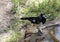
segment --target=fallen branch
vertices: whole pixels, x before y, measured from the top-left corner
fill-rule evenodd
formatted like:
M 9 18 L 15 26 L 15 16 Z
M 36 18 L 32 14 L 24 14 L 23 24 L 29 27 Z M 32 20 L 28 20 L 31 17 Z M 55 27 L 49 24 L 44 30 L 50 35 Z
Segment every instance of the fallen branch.
M 50 27 L 55 27 L 60 26 L 60 24 L 48 24 L 42 27 L 39 27 L 43 29 L 41 30 L 46 29 Z

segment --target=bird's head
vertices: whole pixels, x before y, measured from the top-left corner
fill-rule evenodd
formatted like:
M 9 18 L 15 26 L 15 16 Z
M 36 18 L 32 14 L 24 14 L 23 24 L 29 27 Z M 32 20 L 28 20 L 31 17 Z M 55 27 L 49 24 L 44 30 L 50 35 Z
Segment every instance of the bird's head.
M 43 17 L 44 17 L 44 14 L 41 13 L 40 16 Z
M 39 17 L 44 17 L 45 18 L 46 17 L 45 14 L 41 13 Z
M 46 18 L 45 14 L 40 13 L 42 14 L 40 14 L 41 22 L 44 24 L 46 22 Z

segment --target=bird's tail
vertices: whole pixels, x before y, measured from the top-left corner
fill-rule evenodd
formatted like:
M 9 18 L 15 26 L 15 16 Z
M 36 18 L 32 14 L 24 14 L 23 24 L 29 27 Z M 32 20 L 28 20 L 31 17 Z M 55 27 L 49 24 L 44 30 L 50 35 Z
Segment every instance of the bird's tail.
M 21 20 L 29 20 L 29 18 L 21 18 Z
M 25 20 L 27 18 L 21 18 L 21 20 Z

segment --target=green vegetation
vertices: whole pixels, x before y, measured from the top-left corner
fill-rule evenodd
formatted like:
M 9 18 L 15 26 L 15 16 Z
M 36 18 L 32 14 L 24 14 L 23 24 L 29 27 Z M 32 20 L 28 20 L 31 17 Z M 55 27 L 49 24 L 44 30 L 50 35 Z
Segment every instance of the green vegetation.
M 59 4 L 60 0 L 12 0 L 12 2 L 14 5 L 12 9 L 14 11 L 16 11 L 15 18 L 16 21 L 15 22 L 11 27 L 12 28 L 16 28 L 16 25 L 18 29 L 19 27 L 18 26 L 22 27 L 21 26 L 23 25 L 31 23 L 28 21 L 20 21 L 20 18 L 23 17 L 33 17 L 34 15 L 34 17 L 39 15 L 40 13 L 44 13 L 47 19 L 47 21 L 49 21 L 53 20 L 57 18 L 60 18 L 60 2 Z
M 59 3 L 59 0 L 42 0 L 42 2 L 40 2 L 41 0 L 34 0 L 35 1 L 31 0 L 30 2 L 29 0 L 12 0 L 13 3 L 14 3 L 14 8 L 13 9 L 15 11 L 16 10 L 17 11 L 16 17 L 20 18 L 22 16 L 22 17 L 32 17 L 32 16 L 38 16 L 40 13 L 45 13 L 46 14 L 46 17 L 49 17 L 47 18 L 49 20 L 55 19 L 59 15 L 60 12 L 60 3 Z M 51 15 L 51 17 L 50 16 L 48 16 L 49 13 Z M 16 8 L 15 10 L 14 8 Z M 17 9 L 17 10 L 16 9 Z
M 17 28 L 21 28 L 21 26 L 25 25 L 25 24 L 29 24 L 30 22 L 29 21 L 22 21 L 20 20 L 21 17 L 33 17 L 34 16 L 35 17 L 35 16 L 38 16 L 40 13 L 44 13 L 47 19 L 47 21 L 50 21 L 56 19 L 56 18 L 60 18 L 60 0 L 12 0 L 12 2 L 15 5 L 12 7 L 12 9 L 14 13 L 16 11 L 16 14 L 15 14 L 15 23 L 14 24 L 12 24 L 12 26 L 10 26 L 10 30 L 13 30 Z M 17 35 L 17 33 L 14 34 L 14 32 L 11 37 L 13 38 L 11 40 L 10 42 L 17 42 L 17 38 L 19 38 L 19 34 Z M 18 31 L 18 32 L 20 32 Z M 9 42 L 9 41 L 8 42 Z
M 3 42 L 19 42 L 17 41 L 21 39 L 19 38 L 23 38 L 23 34 L 24 36 L 23 32 L 21 33 L 17 31 L 14 31 L 10 30 L 9 32 L 10 34 L 6 36 L 8 37 L 4 38 L 6 40 Z

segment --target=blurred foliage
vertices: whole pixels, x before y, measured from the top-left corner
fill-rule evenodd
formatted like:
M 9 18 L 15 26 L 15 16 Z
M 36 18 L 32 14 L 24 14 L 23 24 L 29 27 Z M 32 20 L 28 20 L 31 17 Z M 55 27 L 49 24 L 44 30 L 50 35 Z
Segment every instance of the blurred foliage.
M 12 0 L 12 1 L 15 5 L 16 9 L 17 8 L 16 12 L 17 11 L 16 17 L 20 18 L 23 17 L 30 17 L 37 16 L 41 13 L 43 13 L 47 16 L 45 17 L 49 17 L 46 19 L 50 20 L 54 19 L 59 15 L 60 11 L 60 4 L 57 2 L 60 0 Z M 51 17 L 47 15 L 50 14 L 51 16 Z M 41 2 L 40 3 L 40 1 L 41 1 Z M 16 7 L 16 6 L 17 6 L 18 7 Z

